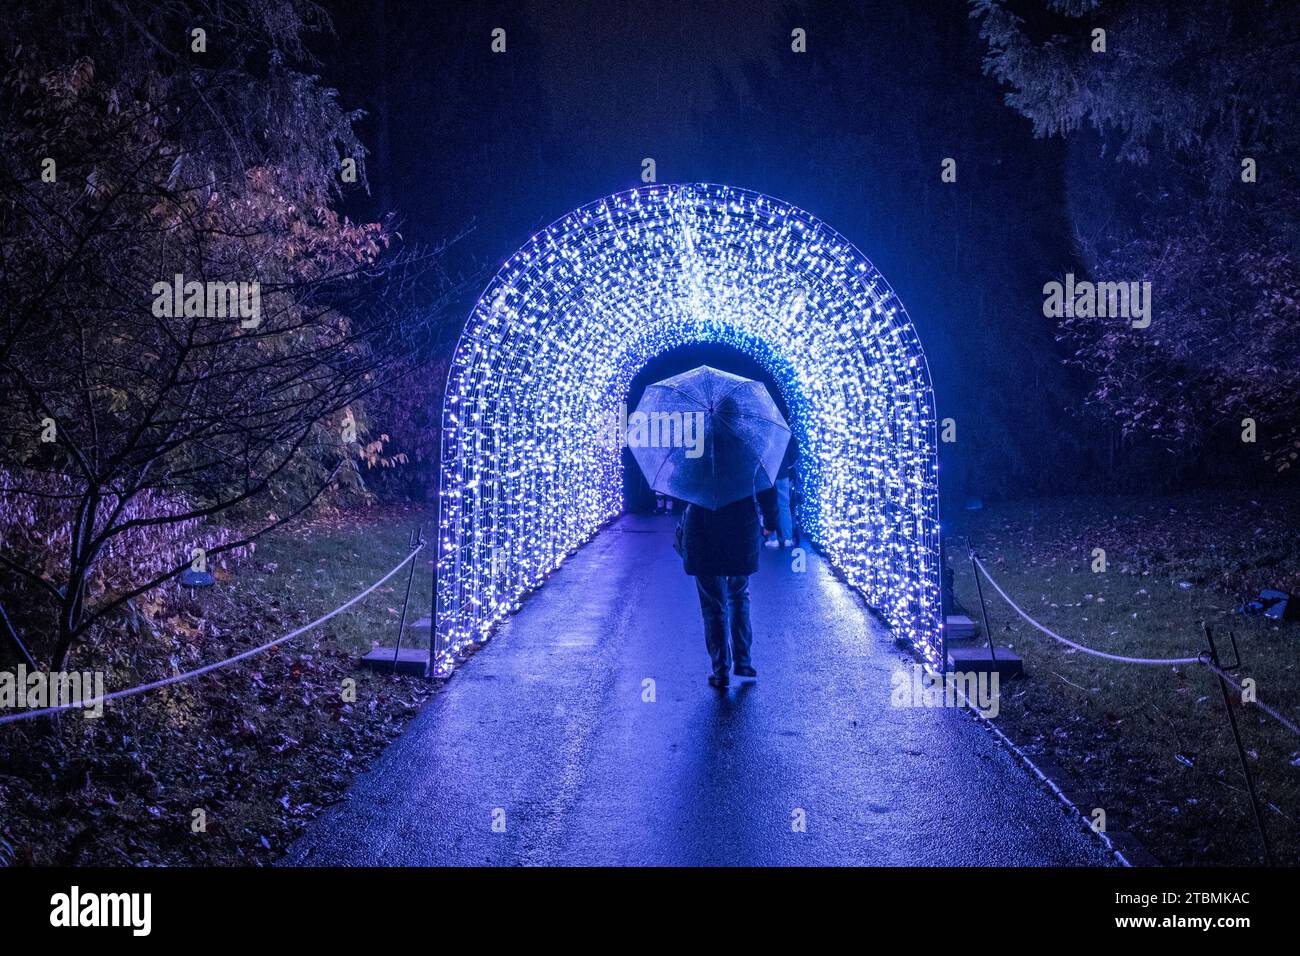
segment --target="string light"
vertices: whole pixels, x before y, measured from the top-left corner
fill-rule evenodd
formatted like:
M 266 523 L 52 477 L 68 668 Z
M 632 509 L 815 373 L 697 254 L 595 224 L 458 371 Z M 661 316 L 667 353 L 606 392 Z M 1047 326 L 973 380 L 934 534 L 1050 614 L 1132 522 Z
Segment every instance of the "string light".
M 935 416 L 928 370 L 910 319 L 889 284 L 848 240 L 804 211 L 759 193 L 714 184 L 656 185 L 621 193 L 579 208 L 542 231 L 506 261 L 479 299 L 457 345 L 444 402 L 436 627 L 439 671 L 448 672 L 469 645 L 486 640 L 498 625 L 571 554 L 622 511 L 622 457 L 615 428 L 632 379 L 650 358 L 681 345 L 715 341 L 747 353 L 770 372 L 785 398 L 800 456 L 798 467 L 804 495 L 797 518 L 806 535 L 895 630 L 937 663 L 941 613 Z

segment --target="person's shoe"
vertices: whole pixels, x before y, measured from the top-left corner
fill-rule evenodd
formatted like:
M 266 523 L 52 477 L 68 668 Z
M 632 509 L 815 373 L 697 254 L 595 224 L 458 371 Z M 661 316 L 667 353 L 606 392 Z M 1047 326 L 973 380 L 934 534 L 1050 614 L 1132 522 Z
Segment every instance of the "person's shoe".
M 729 677 L 725 673 L 720 675 L 712 674 L 708 677 L 708 682 L 710 686 L 719 689 L 726 689 L 729 685 Z
M 792 539 L 786 539 L 783 543 L 783 547 L 793 547 L 794 543 Z
M 771 538 L 764 542 L 766 547 L 771 548 L 777 548 L 781 547 L 781 542 L 776 538 Z
M 734 672 L 737 676 L 749 678 L 757 678 L 757 671 L 750 665 L 745 665 L 737 664 L 734 668 Z

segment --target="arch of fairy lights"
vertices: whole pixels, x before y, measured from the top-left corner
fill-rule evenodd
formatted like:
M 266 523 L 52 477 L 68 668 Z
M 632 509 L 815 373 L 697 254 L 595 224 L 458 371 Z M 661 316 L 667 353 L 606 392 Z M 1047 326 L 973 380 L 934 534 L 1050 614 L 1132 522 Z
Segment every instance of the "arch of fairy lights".
M 899 634 L 936 661 L 941 622 L 936 438 L 932 390 L 922 350 L 907 313 L 888 283 L 847 239 L 797 207 L 752 191 L 706 184 L 652 186 L 620 193 L 577 209 L 538 234 L 505 262 L 477 303 L 456 348 L 444 399 L 434 662 L 445 673 L 468 646 L 481 641 L 569 556 L 622 510 L 622 455 L 613 430 L 633 376 L 653 356 L 687 343 L 719 341 L 761 361 L 783 390 L 800 453 L 801 525 L 827 558 Z

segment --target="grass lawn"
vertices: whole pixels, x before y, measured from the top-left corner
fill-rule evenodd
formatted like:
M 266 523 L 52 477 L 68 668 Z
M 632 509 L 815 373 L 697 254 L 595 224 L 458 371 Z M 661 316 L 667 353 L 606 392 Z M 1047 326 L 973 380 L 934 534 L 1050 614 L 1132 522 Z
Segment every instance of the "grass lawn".
M 1235 609 L 1265 586 L 1300 593 L 1300 494 L 1258 491 L 1244 494 L 1199 494 L 1165 498 L 1078 498 L 997 504 L 949 522 L 949 561 L 956 574 L 956 595 L 978 623 L 979 609 L 970 564 L 950 536 L 967 534 L 990 572 L 1025 611 L 1065 637 L 1100 650 L 1137 657 L 1193 657 L 1206 648 L 1200 622 L 1209 623 L 1224 655 L 1229 631 L 1235 632 L 1243 661 L 1241 676 L 1255 678 L 1258 697 L 1294 720 L 1300 719 L 1300 625 L 1235 614 Z M 1024 657 L 1027 676 L 1003 685 L 999 721 L 1029 741 L 1029 753 L 1045 755 L 1100 794 L 1109 830 L 1130 830 L 1163 862 L 1174 864 L 1247 864 L 1259 861 L 1258 838 L 1219 688 L 1204 666 L 1141 666 L 1105 661 L 1059 644 L 1022 621 L 986 584 L 984 590 L 993 636 Z M 1239 702 L 1235 708 L 1265 811 L 1266 826 L 1278 863 L 1300 864 L 1300 739 L 1261 712 Z M 1091 571 L 1094 548 L 1104 548 L 1108 566 L 1104 574 Z
M 422 524 L 427 546 L 417 557 L 406 623 L 430 616 L 436 536 L 436 508 L 388 508 L 318 519 L 305 529 L 271 537 L 259 544 L 252 564 L 260 594 L 287 605 L 298 601 L 311 619 L 337 606 L 387 573 L 408 551 L 409 534 Z M 409 570 L 405 568 L 363 602 L 325 624 L 326 642 L 338 650 L 362 654 L 379 644 L 392 646 L 396 639 Z M 402 645 L 428 648 L 427 631 L 414 641 L 408 631 Z

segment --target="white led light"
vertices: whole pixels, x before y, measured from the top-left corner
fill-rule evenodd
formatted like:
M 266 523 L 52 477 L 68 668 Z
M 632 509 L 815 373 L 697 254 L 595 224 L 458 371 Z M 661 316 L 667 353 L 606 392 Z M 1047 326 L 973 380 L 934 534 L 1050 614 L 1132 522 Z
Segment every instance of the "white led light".
M 459 340 L 449 377 L 444 405 L 436 627 L 439 669 L 450 670 L 459 651 L 483 639 L 572 553 L 622 510 L 622 456 L 609 437 L 634 375 L 654 356 L 681 345 L 710 341 L 730 345 L 759 361 L 780 385 L 800 452 L 801 526 L 831 562 L 896 631 L 937 662 L 941 613 L 935 416 L 928 370 L 909 316 L 886 281 L 850 242 L 805 211 L 758 193 L 713 184 L 651 185 L 584 205 L 538 234 L 508 260 L 482 294 Z

